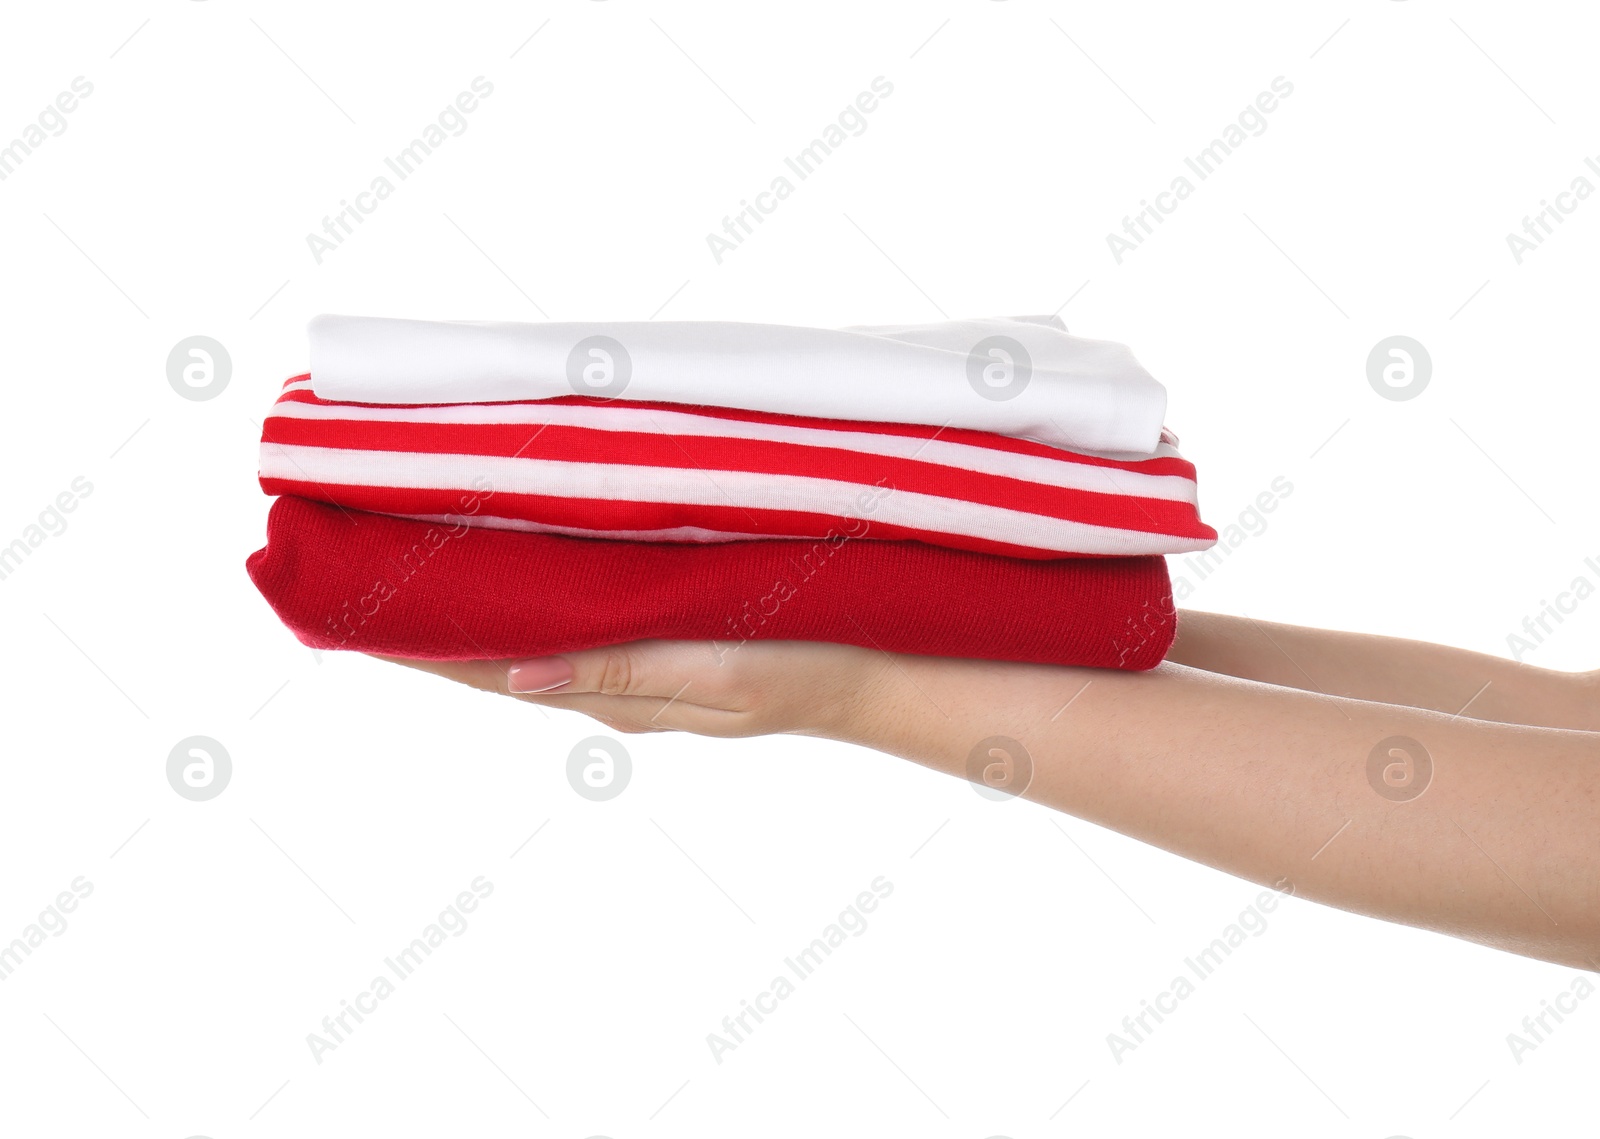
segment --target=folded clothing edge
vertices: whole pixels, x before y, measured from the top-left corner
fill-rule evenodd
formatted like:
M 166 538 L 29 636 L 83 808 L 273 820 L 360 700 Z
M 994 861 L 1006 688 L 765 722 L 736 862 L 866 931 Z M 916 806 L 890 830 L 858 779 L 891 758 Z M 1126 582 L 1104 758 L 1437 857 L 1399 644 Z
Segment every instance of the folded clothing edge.
M 785 639 L 823 641 L 911 654 L 1145 671 L 1161 663 L 1175 636 L 1177 616 L 1165 559 L 1158 555 L 1104 559 L 1031 561 L 899 541 L 765 539 L 704 545 L 623 542 L 412 521 L 282 496 L 269 509 L 267 544 L 246 559 L 248 575 L 284 624 L 308 647 L 433 660 L 500 659 L 549 655 L 644 639 L 709 640 L 732 652 L 746 640 Z

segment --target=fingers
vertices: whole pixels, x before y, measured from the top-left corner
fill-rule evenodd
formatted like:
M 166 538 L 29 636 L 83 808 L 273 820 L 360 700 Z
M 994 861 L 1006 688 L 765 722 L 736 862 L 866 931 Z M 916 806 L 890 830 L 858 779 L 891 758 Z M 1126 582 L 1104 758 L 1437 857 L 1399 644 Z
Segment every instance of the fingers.
M 546 706 L 577 710 L 627 731 L 681 730 L 722 737 L 794 732 L 855 739 L 854 721 L 870 711 L 885 683 L 903 672 L 889 653 L 844 645 L 801 641 L 715 642 L 648 640 L 538 658 L 504 661 L 422 661 L 381 657 L 478 688 Z
M 703 706 L 728 708 L 733 689 L 726 670 L 721 668 L 716 646 L 708 642 L 647 640 L 509 663 L 506 671 L 508 690 L 513 693 L 590 693 L 611 696 L 648 697 L 670 700 L 684 698 Z
M 683 731 L 706 736 L 729 737 L 756 734 L 744 713 L 704 707 L 679 700 L 673 701 L 650 697 L 616 696 L 596 694 L 579 694 L 564 696 L 526 696 L 521 699 L 549 707 L 575 711 L 588 716 L 620 732 L 631 733 Z
M 677 698 L 573 691 L 568 687 L 548 693 L 520 693 L 510 690 L 508 673 L 517 662 L 481 660 L 435 661 L 367 654 L 380 659 L 450 679 L 482 691 L 511 696 L 525 702 L 580 712 L 620 732 L 636 733 L 674 730 L 721 736 L 750 734 L 739 722 L 738 712 L 701 706 L 684 698 L 684 691 Z M 604 662 L 591 662 L 583 675 L 609 675 Z M 607 684 L 615 681 L 615 672 L 611 672 Z M 633 676 L 645 675 L 634 671 Z

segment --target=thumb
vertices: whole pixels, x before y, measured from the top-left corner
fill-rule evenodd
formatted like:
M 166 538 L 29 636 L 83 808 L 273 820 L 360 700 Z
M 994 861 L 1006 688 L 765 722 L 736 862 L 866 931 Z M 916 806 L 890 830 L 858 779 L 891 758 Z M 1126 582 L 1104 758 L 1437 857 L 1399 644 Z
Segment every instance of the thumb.
M 550 656 L 507 662 L 506 682 L 509 693 L 563 695 L 584 693 L 612 696 L 679 698 L 708 707 L 722 707 L 731 685 L 714 643 L 682 641 L 645 640 Z

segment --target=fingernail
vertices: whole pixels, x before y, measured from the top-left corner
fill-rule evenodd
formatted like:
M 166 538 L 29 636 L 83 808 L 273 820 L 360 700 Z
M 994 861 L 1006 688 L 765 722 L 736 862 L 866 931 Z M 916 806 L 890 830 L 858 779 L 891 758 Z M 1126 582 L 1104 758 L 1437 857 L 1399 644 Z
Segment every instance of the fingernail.
M 572 681 L 574 674 L 572 665 L 560 656 L 527 660 L 511 665 L 507 671 L 508 690 L 513 693 L 530 693 L 547 692 L 561 687 Z

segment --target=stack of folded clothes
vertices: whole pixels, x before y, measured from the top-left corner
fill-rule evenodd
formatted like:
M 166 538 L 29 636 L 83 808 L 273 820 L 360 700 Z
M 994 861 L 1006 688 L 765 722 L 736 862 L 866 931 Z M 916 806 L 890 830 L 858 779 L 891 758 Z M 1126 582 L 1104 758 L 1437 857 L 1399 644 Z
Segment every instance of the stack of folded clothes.
M 718 322 L 487 324 L 319 316 L 311 325 L 311 372 L 288 381 L 263 426 L 259 481 L 273 503 L 266 546 L 247 561 L 252 580 L 302 643 L 428 660 L 532 657 L 646 638 L 710 640 L 731 648 L 750 639 L 822 640 L 917 654 L 1135 669 L 1153 668 L 1169 648 L 1177 623 L 1164 555 L 1208 548 L 1217 534 L 1199 519 L 1194 471 L 1164 427 L 1166 392 L 1121 345 L 1072 337 L 1055 318 L 1017 318 L 829 330 Z

